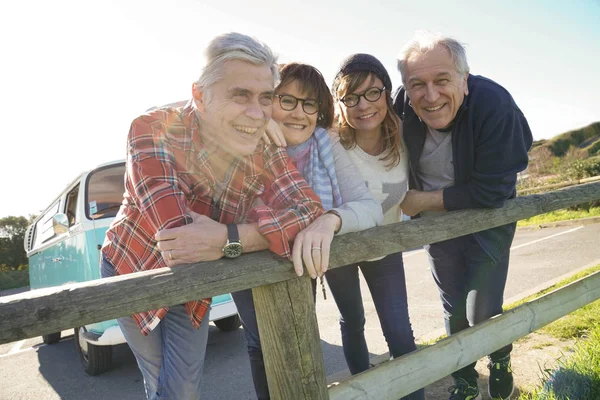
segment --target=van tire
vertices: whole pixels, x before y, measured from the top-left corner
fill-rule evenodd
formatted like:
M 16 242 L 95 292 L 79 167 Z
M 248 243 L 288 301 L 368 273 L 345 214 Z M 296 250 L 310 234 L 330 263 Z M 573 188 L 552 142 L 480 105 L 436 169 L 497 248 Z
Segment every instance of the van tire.
M 57 333 L 53 333 L 46 335 L 42 335 L 43 343 L 49 345 L 57 343 L 61 338 L 61 332 L 55 332 Z
M 236 315 L 213 321 L 219 330 L 226 332 L 237 330 L 241 325 L 241 321 L 239 316 L 237 313 Z
M 81 330 L 85 331 L 85 327 L 74 328 L 74 339 L 76 350 L 82 363 L 83 368 L 86 373 L 91 376 L 95 376 L 104 373 L 110 369 L 112 361 L 112 346 L 98 346 L 88 343 L 82 344 L 83 339 L 80 339 L 79 331 Z

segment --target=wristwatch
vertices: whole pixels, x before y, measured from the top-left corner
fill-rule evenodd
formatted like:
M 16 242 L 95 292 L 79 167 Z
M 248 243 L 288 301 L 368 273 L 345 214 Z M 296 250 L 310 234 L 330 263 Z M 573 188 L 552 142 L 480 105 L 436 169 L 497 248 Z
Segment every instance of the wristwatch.
M 241 242 L 240 242 L 238 229 L 236 224 L 227 224 L 228 238 L 227 243 L 222 247 L 223 254 L 225 258 L 236 258 L 240 256 L 243 251 L 243 247 Z

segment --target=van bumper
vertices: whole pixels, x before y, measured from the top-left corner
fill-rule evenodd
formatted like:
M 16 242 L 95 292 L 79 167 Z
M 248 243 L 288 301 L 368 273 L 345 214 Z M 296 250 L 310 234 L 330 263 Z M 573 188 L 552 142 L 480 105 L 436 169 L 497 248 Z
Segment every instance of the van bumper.
M 210 317 L 211 321 L 222 319 L 230 316 L 237 315 L 237 309 L 233 301 L 218 304 L 214 304 L 211 306 Z
M 105 330 L 103 334 L 99 334 L 88 331 L 80 332 L 81 337 L 88 343 L 94 345 L 99 346 L 103 346 L 116 345 L 126 343 L 125 338 L 119 326 L 118 325 L 112 326 Z

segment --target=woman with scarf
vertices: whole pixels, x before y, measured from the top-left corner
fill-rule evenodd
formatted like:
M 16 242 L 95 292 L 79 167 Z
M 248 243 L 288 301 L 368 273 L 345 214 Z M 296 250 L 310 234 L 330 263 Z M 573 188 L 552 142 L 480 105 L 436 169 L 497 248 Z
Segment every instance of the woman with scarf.
M 353 54 L 343 61 L 334 79 L 332 90 L 336 103 L 336 127 L 340 136 L 340 142 L 361 174 L 373 196 L 380 201 L 384 216 L 384 224 L 399 222 L 402 216 L 399 206 L 406 194 L 408 187 L 408 157 L 402 141 L 402 124 L 393 109 L 391 96 L 392 84 L 388 73 L 380 61 L 369 54 Z M 340 321 L 344 353 L 351 373 L 356 374 L 369 368 L 369 358 L 364 333 L 365 320 L 359 285 L 358 269 L 360 269 L 368 285 L 391 356 L 395 358 L 408 353 L 416 349 L 408 312 L 406 287 L 402 253 L 395 253 L 379 259 L 370 260 L 331 270 L 326 275 L 330 289 L 341 313 Z M 423 388 L 404 399 L 424 399 L 424 393 Z
M 333 99 L 320 72 L 313 67 L 304 64 L 290 63 L 280 69 L 281 81 L 275 91 L 272 117 L 277 124 L 287 142 L 288 154 L 311 187 L 320 198 L 326 212 L 296 237 L 292 251 L 295 271 L 300 277 L 303 273 L 303 263 L 312 279 L 322 276 L 328 269 L 330 244 L 334 236 L 370 228 L 381 224 L 383 217 L 381 206 L 370 193 L 364 181 L 341 145 L 337 136 L 328 132 L 334 120 L 334 110 Z M 251 290 L 246 290 L 233 294 L 244 328 L 255 389 L 260 400 L 269 398 L 268 388 Z M 359 290 L 359 301 L 362 307 Z

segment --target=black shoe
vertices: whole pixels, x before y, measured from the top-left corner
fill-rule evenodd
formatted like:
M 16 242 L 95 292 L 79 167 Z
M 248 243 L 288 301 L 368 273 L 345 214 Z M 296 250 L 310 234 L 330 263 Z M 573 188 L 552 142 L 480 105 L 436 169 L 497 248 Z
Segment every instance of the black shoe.
M 447 389 L 450 394 L 449 400 L 479 400 L 481 399 L 477 385 L 477 381 L 470 382 L 462 378 L 455 378 L 455 385 L 454 385 Z
M 514 382 L 509 354 L 505 357 L 498 360 L 489 362 L 488 367 L 490 369 L 488 395 L 493 399 L 500 399 L 505 400 L 510 398 L 514 391 Z

